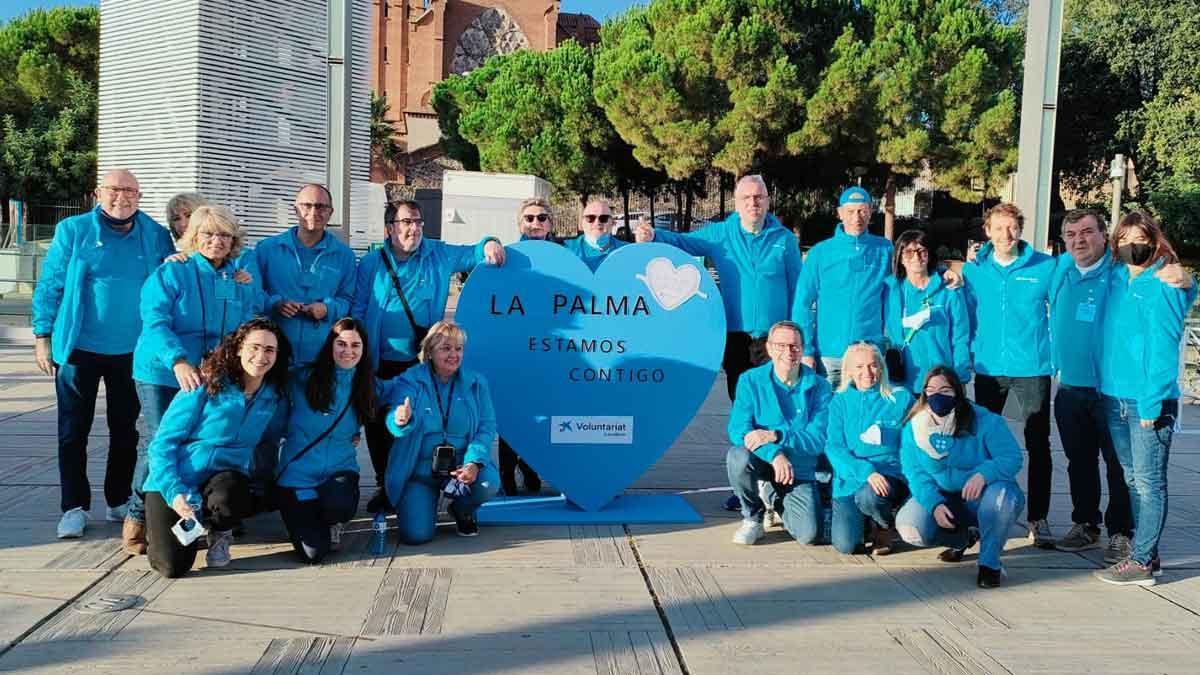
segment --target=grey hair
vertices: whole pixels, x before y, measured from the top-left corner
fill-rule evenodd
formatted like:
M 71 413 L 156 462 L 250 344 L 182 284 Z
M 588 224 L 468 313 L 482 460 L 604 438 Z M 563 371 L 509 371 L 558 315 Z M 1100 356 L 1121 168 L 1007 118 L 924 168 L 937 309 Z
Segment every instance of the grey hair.
M 172 223 L 174 214 L 181 210 L 186 210 L 193 213 L 198 207 L 210 204 L 208 200 L 198 193 L 192 192 L 185 192 L 177 194 L 169 199 L 166 206 L 166 221 L 168 229 L 174 233 L 171 223 Z
M 735 187 L 735 193 L 745 184 L 754 183 L 760 185 L 766 193 L 770 192 L 765 180 L 761 174 L 749 174 L 741 177 L 738 181 Z

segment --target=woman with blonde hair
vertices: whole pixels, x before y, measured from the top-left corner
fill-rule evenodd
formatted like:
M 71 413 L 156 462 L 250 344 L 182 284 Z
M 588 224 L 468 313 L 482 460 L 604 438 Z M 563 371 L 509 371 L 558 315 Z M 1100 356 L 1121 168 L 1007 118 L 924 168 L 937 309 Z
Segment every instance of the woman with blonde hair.
M 829 422 L 825 452 L 834 469 L 831 538 L 833 546 L 841 553 L 853 554 L 863 542 L 864 518 L 872 523 L 872 553 L 878 556 L 891 553 L 894 536 L 894 512 L 907 499 L 909 492 L 900 464 L 900 430 L 914 398 L 906 389 L 891 386 L 882 355 L 876 346 L 867 342 L 857 342 L 848 347 L 843 358 L 843 375 L 839 388 L 830 405 Z
M 238 283 L 234 278 L 238 271 L 254 265 L 253 253 L 242 253 L 243 234 L 232 213 L 223 206 L 199 206 L 192 214 L 187 228 L 178 242 L 184 261 L 162 264 L 147 280 L 142 288 L 140 310 L 143 326 L 133 354 L 133 374 L 145 424 L 145 443 L 140 444 L 133 481 L 133 490 L 123 528 L 123 546 L 129 554 L 145 553 L 145 514 L 142 488 L 147 472 L 146 447 L 151 441 L 168 406 L 179 391 L 189 392 L 201 386 L 200 362 L 222 339 L 244 322 L 263 313 L 263 296 L 256 274 L 249 283 Z
M 192 192 L 178 193 L 169 199 L 165 210 L 168 229 L 176 240 L 181 239 L 189 225 L 191 214 L 200 207 L 210 204 L 202 195 Z
M 491 459 L 491 445 L 496 435 L 495 415 L 489 387 L 482 374 L 461 368 L 467 334 L 452 321 L 439 321 L 432 326 L 421 344 L 420 358 L 421 364 L 406 371 L 396 384 L 387 416 L 388 428 L 396 438 L 387 463 L 386 492 L 395 507 L 400 541 L 410 545 L 425 544 L 433 539 L 437 523 L 437 505 L 440 494 L 452 501 L 448 508 L 460 536 L 477 536 L 476 510 L 497 494 L 499 476 Z

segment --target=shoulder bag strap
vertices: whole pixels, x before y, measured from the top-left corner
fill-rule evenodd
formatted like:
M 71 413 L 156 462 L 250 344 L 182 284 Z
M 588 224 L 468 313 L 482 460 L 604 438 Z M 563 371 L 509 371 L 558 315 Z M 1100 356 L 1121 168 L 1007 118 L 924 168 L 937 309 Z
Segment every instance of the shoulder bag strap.
M 282 475 L 283 471 L 292 463 L 296 461 L 303 456 L 328 436 L 336 428 L 348 411 L 352 404 L 352 399 L 348 399 L 347 403 L 332 424 L 308 444 L 300 451 L 277 469 L 276 476 Z
M 413 330 L 414 335 L 418 333 L 419 326 L 415 320 L 412 310 L 407 300 L 398 276 L 393 268 L 385 250 L 382 247 L 379 251 L 384 264 L 390 276 L 392 283 L 403 306 L 404 310 Z

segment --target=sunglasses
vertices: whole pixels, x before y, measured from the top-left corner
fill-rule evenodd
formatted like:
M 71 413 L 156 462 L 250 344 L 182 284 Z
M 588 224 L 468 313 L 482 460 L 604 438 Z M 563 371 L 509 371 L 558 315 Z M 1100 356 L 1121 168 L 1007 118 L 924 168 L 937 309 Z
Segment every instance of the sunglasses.
M 612 216 L 605 214 L 600 215 L 590 214 L 585 214 L 584 219 L 589 223 L 598 222 L 602 224 L 608 223 Z
M 544 213 L 540 213 L 538 214 L 526 214 L 523 216 L 526 223 L 531 223 L 535 221 L 542 223 L 547 222 L 550 218 L 550 214 Z

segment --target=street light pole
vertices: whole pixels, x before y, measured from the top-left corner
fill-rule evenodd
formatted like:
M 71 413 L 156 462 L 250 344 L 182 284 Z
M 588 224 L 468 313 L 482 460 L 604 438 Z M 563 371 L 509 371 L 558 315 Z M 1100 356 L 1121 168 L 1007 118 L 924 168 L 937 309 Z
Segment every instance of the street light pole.
M 1110 228 L 1115 227 L 1121 216 L 1121 203 L 1126 181 L 1126 160 L 1124 154 L 1117 154 L 1112 162 L 1110 166 L 1110 177 L 1113 191 Z
M 1019 154 L 1015 201 L 1032 227 L 1025 227 L 1024 238 L 1039 250 L 1048 250 L 1049 227 L 1054 141 L 1058 94 L 1058 82 L 1062 32 L 1063 0 L 1043 0 L 1029 3 L 1027 12 L 1026 45 L 1020 129 Z

